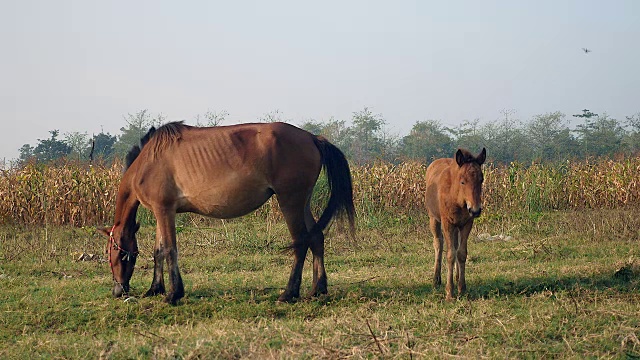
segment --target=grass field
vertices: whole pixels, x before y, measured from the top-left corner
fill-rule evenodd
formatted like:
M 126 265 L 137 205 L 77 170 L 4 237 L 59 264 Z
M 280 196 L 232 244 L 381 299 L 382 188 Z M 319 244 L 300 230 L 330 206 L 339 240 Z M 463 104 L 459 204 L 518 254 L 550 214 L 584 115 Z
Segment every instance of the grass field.
M 251 216 L 242 220 L 212 222 L 201 228 L 191 221 L 178 228 L 179 261 L 187 293 L 177 306 L 166 305 L 160 297 L 140 298 L 151 283 L 154 228 L 146 224 L 139 233 L 140 255 L 132 281 L 132 298 L 125 300 L 111 298 L 112 277 L 103 253 L 107 241 L 91 228 L 51 227 L 25 228 L 6 225 L 0 231 L 0 358 L 94 358 L 109 359 L 140 358 L 172 359 L 217 358 L 541 358 L 640 358 L 640 220 L 635 209 L 614 211 L 594 210 L 513 214 L 483 214 L 471 235 L 467 273 L 468 295 L 453 302 L 444 302 L 444 288 L 432 289 L 431 276 L 433 262 L 432 241 L 426 217 L 369 213 L 359 217 L 356 241 L 347 238 L 336 223 L 327 236 L 326 266 L 329 278 L 329 295 L 285 305 L 275 301 L 285 285 L 293 259 L 280 251 L 290 241 L 283 223 Z M 308 260 L 303 279 L 303 292 L 310 288 L 311 271 Z M 487 239 L 485 234 L 504 236 Z

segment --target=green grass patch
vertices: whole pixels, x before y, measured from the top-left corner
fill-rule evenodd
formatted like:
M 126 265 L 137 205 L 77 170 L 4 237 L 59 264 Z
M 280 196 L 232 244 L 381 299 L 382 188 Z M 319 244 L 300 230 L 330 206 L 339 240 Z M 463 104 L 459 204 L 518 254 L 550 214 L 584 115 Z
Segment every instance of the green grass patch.
M 131 284 L 133 298 L 126 300 L 111 298 L 111 275 L 104 254 L 106 239 L 89 229 L 66 228 L 30 229 L 5 226 L 0 231 L 0 358 L 149 358 L 170 359 L 263 357 L 288 358 L 444 358 L 448 357 L 537 358 L 640 358 L 640 238 L 634 212 L 621 211 L 611 212 L 548 212 L 481 216 L 470 238 L 467 272 L 468 294 L 453 302 L 445 302 L 443 287 L 434 289 L 431 283 L 433 260 L 432 239 L 426 218 L 420 215 L 396 217 L 382 214 L 360 220 L 355 242 L 343 234 L 338 223 L 327 234 L 326 265 L 329 278 L 329 295 L 285 305 L 275 301 L 286 284 L 292 259 L 281 251 L 290 241 L 284 223 L 250 220 L 208 222 L 206 228 L 183 223 L 178 234 L 180 266 L 187 294 L 176 307 L 165 304 L 160 297 L 140 298 L 150 285 L 153 268 L 152 252 L 155 228 L 143 225 L 138 237 L 141 253 Z M 310 254 L 305 267 L 302 293 L 311 288 Z M 477 234 L 503 235 L 500 239 L 480 240 Z

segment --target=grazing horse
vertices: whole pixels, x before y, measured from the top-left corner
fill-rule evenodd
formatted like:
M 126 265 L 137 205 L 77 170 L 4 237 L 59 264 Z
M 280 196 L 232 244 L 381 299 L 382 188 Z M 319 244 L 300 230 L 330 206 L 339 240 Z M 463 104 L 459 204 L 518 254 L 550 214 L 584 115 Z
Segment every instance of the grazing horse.
M 467 253 L 467 241 L 475 218 L 480 215 L 482 208 L 482 191 L 483 175 L 481 167 L 487 157 L 484 147 L 479 155 L 475 156 L 465 149 L 458 149 L 454 158 L 437 159 L 428 166 L 426 174 L 426 205 L 430 221 L 430 228 L 434 238 L 433 242 L 435 254 L 435 258 L 433 282 L 434 287 L 441 285 L 441 270 L 443 242 L 446 241 L 448 266 L 446 288 L 446 300 L 453 300 L 453 276 L 454 262 L 456 266 L 456 279 L 458 286 L 458 292 L 460 296 L 466 291 L 465 268 Z
M 125 169 L 117 195 L 114 226 L 100 230 L 109 237 L 109 260 L 114 282 L 113 294 L 116 298 L 127 294 L 138 252 L 136 213 L 140 204 L 152 211 L 157 221 L 156 238 L 154 249 L 154 272 L 152 284 L 145 297 L 165 293 L 163 262 L 167 262 L 170 285 L 164 301 L 174 305 L 184 294 L 184 288 L 178 266 L 178 254 L 176 242 L 176 213 L 191 212 L 222 219 L 239 217 L 254 211 L 275 194 L 293 240 L 290 247 L 294 254 L 294 261 L 286 289 L 278 299 L 287 302 L 299 297 L 302 272 L 307 250 L 311 249 L 313 256 L 313 279 L 310 297 L 327 293 L 327 279 L 324 266 L 324 230 L 334 216 L 347 215 L 352 233 L 354 229 L 354 211 L 351 174 L 348 163 L 341 151 L 324 138 L 285 123 L 246 124 L 205 128 L 187 126 L 180 122 L 173 122 L 156 129 L 152 127 L 141 140 L 141 147 L 135 146 L 127 156 Z M 310 201 L 313 189 L 322 167 L 324 167 L 331 193 L 326 208 L 316 223 L 310 208 Z

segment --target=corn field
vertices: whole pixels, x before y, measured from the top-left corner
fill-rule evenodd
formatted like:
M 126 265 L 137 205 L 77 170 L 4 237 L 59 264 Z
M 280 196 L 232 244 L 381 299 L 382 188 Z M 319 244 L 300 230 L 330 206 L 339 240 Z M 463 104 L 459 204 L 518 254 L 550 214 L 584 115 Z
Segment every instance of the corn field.
M 502 166 L 485 165 L 484 202 L 485 210 L 490 213 L 535 212 L 555 210 L 573 210 L 603 208 L 607 209 L 631 207 L 640 205 L 640 157 L 618 160 L 594 159 L 556 164 L 534 164 L 526 166 L 518 163 Z M 2 171 L 0 178 L 0 224 L 93 226 L 110 224 L 113 220 L 117 190 L 122 173 L 122 164 L 88 166 L 87 164 L 70 162 L 63 165 L 53 165 L 31 164 L 21 168 Z M 407 162 L 395 165 L 381 162 L 372 165 L 352 167 L 356 211 L 359 215 L 375 212 L 410 214 L 423 210 L 426 164 L 415 162 Z M 323 174 L 318 183 L 314 197 L 314 210 L 317 215 L 325 205 L 328 196 Z M 276 202 L 273 198 L 251 216 L 279 219 L 280 215 Z M 146 211 L 146 215 L 150 220 L 150 213 Z

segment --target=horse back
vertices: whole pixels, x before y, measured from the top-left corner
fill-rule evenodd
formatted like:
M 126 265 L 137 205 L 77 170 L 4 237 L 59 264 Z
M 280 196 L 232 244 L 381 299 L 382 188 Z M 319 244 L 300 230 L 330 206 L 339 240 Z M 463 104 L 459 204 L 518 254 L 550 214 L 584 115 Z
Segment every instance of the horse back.
M 282 123 L 261 123 L 205 128 L 185 126 L 170 137 L 155 135 L 144 148 L 130 170 L 136 173 L 134 182 L 140 199 L 145 206 L 154 206 L 151 202 L 173 204 L 179 209 L 224 217 L 235 217 L 246 209 L 258 207 L 272 195 L 282 189 L 313 186 L 320 171 L 321 163 L 320 154 L 310 133 L 290 125 Z M 300 174 L 316 174 L 313 178 L 300 176 Z

